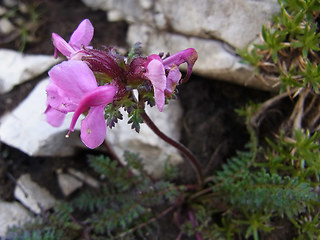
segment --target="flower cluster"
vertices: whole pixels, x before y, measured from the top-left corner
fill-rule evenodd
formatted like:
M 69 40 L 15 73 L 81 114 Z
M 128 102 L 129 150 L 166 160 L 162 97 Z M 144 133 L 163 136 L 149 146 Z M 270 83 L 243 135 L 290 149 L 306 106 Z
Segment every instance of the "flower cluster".
M 135 44 L 128 56 L 123 56 L 112 47 L 101 50 L 95 49 L 89 45 L 93 37 L 94 29 L 90 21 L 86 18 L 79 25 L 67 42 L 56 33 L 52 34 L 53 43 L 55 48 L 54 54 L 56 58 L 60 52 L 68 59 L 53 67 L 49 72 L 50 82 L 47 88 L 47 99 L 46 120 L 53 126 L 61 126 L 67 113 L 74 112 L 67 137 L 73 131 L 80 114 L 86 115 L 81 124 L 81 139 L 87 147 L 92 148 L 98 147 L 105 139 L 107 126 L 112 127 L 122 116 L 118 109 L 122 106 L 131 118 L 132 127 L 139 131 L 138 125 L 141 121 L 138 116 L 139 112 L 143 111 L 145 102 L 152 106 L 156 105 L 159 111 L 163 110 L 166 98 L 173 98 L 176 86 L 190 77 L 194 63 L 197 59 L 197 52 L 192 48 L 187 49 L 170 56 L 165 56 L 153 54 L 147 57 L 141 56 L 140 44 Z M 183 63 L 187 64 L 187 72 L 183 80 L 179 67 Z M 135 88 L 138 93 L 138 100 L 133 93 Z

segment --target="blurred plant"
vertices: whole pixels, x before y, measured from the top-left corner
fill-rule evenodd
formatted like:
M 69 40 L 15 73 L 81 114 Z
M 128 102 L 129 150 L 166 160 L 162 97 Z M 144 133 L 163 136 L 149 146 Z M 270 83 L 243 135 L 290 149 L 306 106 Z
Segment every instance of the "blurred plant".
M 21 51 L 24 51 L 28 43 L 36 43 L 40 41 L 40 38 L 38 32 L 43 23 L 41 19 L 42 12 L 41 7 L 41 1 L 20 1 L 11 7 L 7 8 L 5 13 L 1 16 L 1 20 L 6 21 L 9 28 L 6 32 L 0 33 L 1 39 L 0 44 L 7 44 L 14 43 L 17 48 Z

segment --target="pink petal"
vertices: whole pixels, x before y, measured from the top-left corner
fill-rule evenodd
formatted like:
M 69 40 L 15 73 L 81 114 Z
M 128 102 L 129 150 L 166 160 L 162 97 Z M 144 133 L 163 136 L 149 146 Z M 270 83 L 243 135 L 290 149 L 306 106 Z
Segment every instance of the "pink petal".
M 97 88 L 97 83 L 93 73 L 87 65 L 87 64 L 81 61 L 69 60 L 70 61 L 65 61 L 55 66 L 49 71 L 49 75 L 52 83 L 65 92 L 72 102 L 80 102 L 80 99 L 88 92 L 96 88 Z
M 58 51 L 62 53 L 65 56 L 70 57 L 71 54 L 75 52 L 75 51 L 62 37 L 55 33 L 52 33 L 52 35 L 53 45 L 55 46 L 55 50 L 54 57 L 57 58 L 58 56 Z
M 81 100 L 73 116 L 70 126 L 70 131 L 74 131 L 74 127 L 79 116 L 90 107 L 95 107 L 102 106 L 103 108 L 112 101 L 114 97 L 117 90 L 117 88 L 113 86 L 100 86 L 102 87 L 98 87 L 94 90 L 86 94 Z
M 165 104 L 165 98 L 164 91 L 160 91 L 159 89 L 154 89 L 154 95 L 156 104 L 160 112 L 162 112 L 163 108 Z
M 168 94 L 172 94 L 172 93 L 176 87 L 176 86 L 179 82 L 181 78 L 181 72 L 180 72 L 178 67 L 177 66 L 173 66 L 169 71 L 167 78 L 166 87 L 166 91 Z
M 46 121 L 50 124 L 55 127 L 57 127 L 61 126 L 65 118 L 66 114 L 66 113 L 61 112 L 55 109 L 50 106 L 48 106 L 45 112 L 46 116 Z
M 85 95 L 82 99 L 80 103 L 80 104 L 85 102 L 86 104 L 87 105 L 91 107 L 94 106 L 98 106 L 102 105 L 105 106 L 112 101 L 114 97 L 117 90 L 117 87 L 109 85 L 104 85 L 106 86 L 102 86 L 98 87 Z
M 57 86 L 51 83 L 47 86 L 46 90 L 47 94 L 47 105 L 48 105 L 57 110 L 64 113 L 71 112 L 75 111 L 77 107 L 77 103 L 71 101 L 69 97 L 67 97 L 65 92 L 61 91 Z
M 151 60 L 147 66 L 147 73 L 145 74 L 149 79 L 154 87 L 154 91 L 155 101 L 159 111 L 162 111 L 163 107 L 165 103 L 165 98 L 164 91 L 166 88 L 166 79 L 165 70 L 162 62 L 159 56 L 158 55 L 159 59 L 155 59 Z M 151 55 L 152 59 L 155 55 Z
M 106 125 L 104 117 L 104 106 L 100 106 L 98 107 L 94 107 L 90 108 L 88 114 L 85 118 L 81 123 L 81 139 L 86 146 L 92 149 L 97 147 L 102 144 L 105 138 L 106 134 Z
M 80 50 L 82 47 L 82 45 L 86 47 L 87 46 L 88 46 L 91 41 L 93 37 L 94 31 L 94 29 L 91 23 L 88 19 L 86 19 L 82 21 L 77 28 L 73 33 L 70 38 L 69 44 L 76 50 Z

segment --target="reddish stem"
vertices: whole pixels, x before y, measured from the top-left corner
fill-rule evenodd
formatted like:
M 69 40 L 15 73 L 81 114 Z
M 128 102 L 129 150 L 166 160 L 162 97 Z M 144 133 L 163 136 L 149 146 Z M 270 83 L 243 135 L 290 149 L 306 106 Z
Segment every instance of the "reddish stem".
M 149 117 L 146 113 L 144 110 L 141 116 L 143 120 L 150 128 L 153 132 L 163 140 L 177 149 L 183 154 L 185 155 L 194 169 L 197 175 L 197 179 L 200 186 L 202 186 L 204 181 L 204 176 L 198 161 L 195 156 L 194 156 L 190 150 L 180 143 L 171 138 L 166 135 L 160 130 L 159 129 Z

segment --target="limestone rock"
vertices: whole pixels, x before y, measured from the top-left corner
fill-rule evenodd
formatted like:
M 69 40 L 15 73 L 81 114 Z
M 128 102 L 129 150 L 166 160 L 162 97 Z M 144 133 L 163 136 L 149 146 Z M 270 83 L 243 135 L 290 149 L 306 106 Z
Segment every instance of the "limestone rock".
M 47 190 L 43 188 L 33 181 L 32 180 L 30 174 L 23 174 L 25 175 L 21 175 L 17 182 L 17 184 L 15 188 L 14 193 L 15 198 L 28 208 L 33 212 L 37 214 L 41 214 L 41 211 L 45 211 L 51 208 L 55 205 L 56 200 L 55 199 Z
M 78 189 L 82 187 L 84 183 L 87 184 L 92 187 L 97 188 L 100 186 L 98 181 L 93 178 L 92 177 L 74 169 L 71 168 L 67 170 L 67 174 L 60 171 L 57 171 L 57 175 L 58 181 L 60 188 L 65 196 L 67 197 Z
M 69 174 L 65 173 L 58 172 L 57 179 L 58 177 L 58 183 L 62 192 L 66 197 L 73 193 L 75 191 L 83 186 L 83 182 L 81 181 Z
M 0 7 L 0 16 L 4 16 L 2 15 L 6 14 L 7 10 L 5 7 L 1 6 Z
M 260 1 L 242 0 L 207 0 L 199 2 L 192 0 L 168 0 L 166 1 L 156 1 L 156 7 L 157 12 L 162 13 L 174 32 L 182 34 L 186 36 L 193 36 L 212 39 L 218 39 L 229 44 L 234 47 L 239 48 L 243 48 L 254 40 L 255 40 L 261 30 L 261 25 L 270 20 L 271 16 L 280 10 L 277 0 L 264 0 Z
M 141 0 L 110 0 L 106 1 L 100 0 L 84 0 L 82 1 L 90 7 L 107 11 L 117 11 L 119 15 L 123 16 L 123 20 L 137 24 L 146 24 L 155 29 L 159 29 L 181 34 L 185 36 L 192 36 L 211 39 L 219 39 L 229 44 L 234 47 L 243 48 L 257 38 L 263 24 L 270 20 L 273 14 L 278 13 L 280 10 L 277 0 L 262 0 L 258 1 L 246 0 L 202 0 L 200 5 L 198 1 L 190 0 L 169 0 L 163 1 Z
M 131 45 L 138 41 L 141 42 L 146 54 L 170 51 L 170 54 L 186 48 L 193 47 L 199 52 L 199 59 L 194 68 L 194 72 L 206 77 L 229 81 L 239 84 L 253 87 L 265 90 L 274 90 L 271 86 L 267 86 L 258 78 L 254 76 L 253 68 L 239 63 L 240 59 L 234 51 L 238 48 L 243 48 L 255 42 L 259 41 L 259 34 L 263 25 L 269 21 L 273 15 L 280 12 L 280 7 L 277 0 L 261 0 L 257 1 L 247 0 L 202 0 L 200 5 L 198 1 L 190 0 L 142 1 L 134 0 L 123 0 L 119 1 L 113 0 L 106 1 L 100 0 L 83 0 L 88 6 L 104 10 L 108 12 L 111 16 L 117 13 L 113 20 L 126 20 L 129 24 L 129 28 L 127 36 L 127 41 Z
M 128 121 L 126 114 L 123 113 L 124 119 L 118 122 L 115 127 L 107 132 L 107 137 L 106 139 L 119 157 L 121 158 L 126 150 L 135 153 L 139 153 L 140 157 L 143 158 L 145 169 L 155 177 L 160 177 L 163 173 L 163 168 L 166 161 L 169 160 L 169 163 L 175 165 L 181 163 L 183 160 L 179 152 L 174 148 L 162 140 L 145 124 L 140 124 L 140 132 L 138 133 L 131 129 L 127 123 Z M 146 108 L 146 111 L 149 116 L 154 122 L 160 130 L 170 137 L 178 141 L 180 137 L 180 129 L 182 111 L 178 101 L 170 101 L 168 105 L 165 106 L 163 112 L 159 112 L 156 107 L 150 108 Z
M 4 0 L 3 3 L 3 5 L 9 7 L 13 7 L 18 4 L 18 1 L 16 0 Z
M 144 21 L 153 21 L 152 17 L 153 13 L 151 8 L 153 4 L 153 0 L 96 0 L 82 0 L 86 5 L 94 9 L 99 9 L 104 10 L 108 12 L 108 21 L 116 21 L 125 20 L 129 22 Z
M 199 57 L 194 67 L 194 72 L 200 75 L 222 80 L 230 81 L 241 85 L 255 87 L 261 89 L 269 90 L 271 86 L 268 86 L 255 77 L 253 68 L 247 65 L 240 63 L 240 57 L 236 56 L 232 50 L 228 49 L 229 46 L 220 41 L 215 41 L 208 39 L 193 37 L 189 37 L 187 38 L 181 35 L 163 32 L 158 33 L 151 28 L 145 25 L 136 25 L 132 24 L 129 29 L 128 36 L 128 42 L 133 43 L 141 39 L 145 40 L 144 49 L 150 53 L 169 52 L 172 54 L 178 51 L 191 47 L 196 49 Z M 182 65 L 181 68 L 186 67 Z
M 14 86 L 31 79 L 45 72 L 51 68 L 54 64 L 58 63 L 59 60 L 54 59 L 53 56 L 41 55 L 27 55 L 20 52 L 15 51 L 7 49 L 0 49 L 0 59 L 2 59 L 0 67 L 0 94 L 11 90 Z
M 1 18 L 0 21 L 0 34 L 8 34 L 10 33 L 15 29 L 13 24 L 6 18 Z
M 0 201 L 0 238 L 5 237 L 8 228 L 11 227 L 15 226 L 22 225 L 27 222 L 32 220 L 32 218 L 28 211 L 19 203 L 17 202 L 8 202 Z
M 68 172 L 69 174 L 82 181 L 88 185 L 94 188 L 98 188 L 100 185 L 98 181 L 90 176 L 74 169 L 70 168 L 69 167 Z
M 46 122 L 44 112 L 46 108 L 46 92 L 45 90 L 50 80 L 46 79 L 38 84 L 23 102 L 12 112 L 7 114 L 0 119 L 0 136 L 1 141 L 26 153 L 31 156 L 68 156 L 73 154 L 76 146 L 84 147 L 78 135 L 79 135 L 77 131 L 69 136 L 71 137 L 66 140 L 65 136 L 68 130 L 72 118 L 72 114 L 68 114 L 62 126 L 57 128 L 53 127 Z M 80 129 L 80 121 L 76 124 L 76 129 Z

